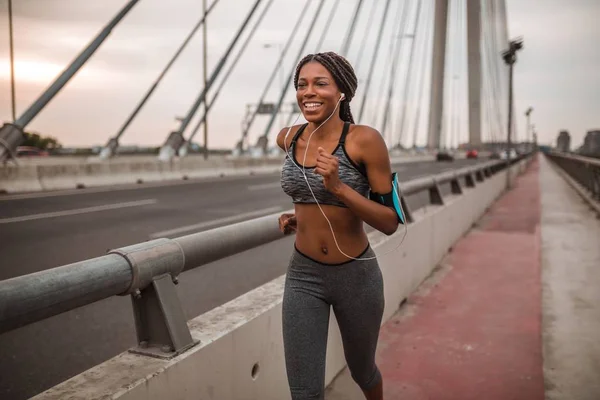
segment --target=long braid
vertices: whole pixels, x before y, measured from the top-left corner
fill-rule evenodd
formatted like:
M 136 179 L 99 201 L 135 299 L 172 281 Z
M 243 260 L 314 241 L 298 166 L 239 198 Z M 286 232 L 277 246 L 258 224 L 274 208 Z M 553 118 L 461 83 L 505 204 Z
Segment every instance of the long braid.
M 350 108 L 350 103 L 356 92 L 358 81 L 352 66 L 345 58 L 333 52 L 326 52 L 324 53 L 310 54 L 306 56 L 298 63 L 294 77 L 294 86 L 297 91 L 298 85 L 299 73 L 302 67 L 306 64 L 313 61 L 318 62 L 324 66 L 331 74 L 341 92 L 345 94 L 345 98 L 340 105 L 339 115 L 342 120 L 355 123 Z

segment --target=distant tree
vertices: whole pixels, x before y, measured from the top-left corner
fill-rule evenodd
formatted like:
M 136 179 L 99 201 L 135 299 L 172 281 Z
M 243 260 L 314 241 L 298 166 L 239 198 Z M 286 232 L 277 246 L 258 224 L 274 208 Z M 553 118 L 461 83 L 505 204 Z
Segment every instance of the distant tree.
M 62 144 L 55 138 L 50 136 L 42 136 L 35 132 L 24 132 L 25 140 L 22 146 L 30 146 L 35 147 L 42 150 L 51 150 L 61 148 Z

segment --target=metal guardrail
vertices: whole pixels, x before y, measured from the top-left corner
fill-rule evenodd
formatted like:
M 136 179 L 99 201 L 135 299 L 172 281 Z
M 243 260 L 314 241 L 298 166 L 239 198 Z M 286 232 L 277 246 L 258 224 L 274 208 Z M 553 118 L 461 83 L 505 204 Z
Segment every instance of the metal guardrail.
M 593 199 L 600 201 L 600 159 L 556 152 L 551 152 L 546 154 L 551 160 L 566 172 L 581 185 L 588 190 Z
M 22 276 L 0 281 L 0 334 L 115 295 L 130 295 L 133 306 L 138 345 L 129 351 L 161 358 L 170 358 L 186 350 L 195 344 L 188 327 L 175 288 L 180 273 L 282 238 L 278 225 L 278 217 L 281 213 L 271 215 L 173 239 L 162 238 L 110 251 L 103 256 Z M 480 164 L 404 182 L 400 184 L 402 202 L 408 223 L 414 222 L 405 197 L 428 190 L 430 203 L 444 205 L 444 200 L 439 185 L 450 183 L 453 194 L 462 194 L 463 190 L 459 179 L 464 179 L 466 187 L 472 187 L 508 166 L 507 161 L 489 161 Z M 522 156 L 510 162 L 514 163 L 526 157 Z
M 545 155 L 566 173 L 583 188 L 588 193 L 581 193 L 600 213 L 600 159 L 571 154 L 555 152 L 550 152 Z

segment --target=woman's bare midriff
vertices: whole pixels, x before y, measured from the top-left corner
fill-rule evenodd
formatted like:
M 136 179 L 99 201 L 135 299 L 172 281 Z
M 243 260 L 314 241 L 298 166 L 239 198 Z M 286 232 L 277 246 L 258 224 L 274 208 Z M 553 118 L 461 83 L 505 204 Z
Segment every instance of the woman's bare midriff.
M 319 262 L 335 264 L 351 260 L 340 252 L 336 245 L 329 225 L 316 204 L 295 204 L 295 214 L 297 223 L 296 240 L 296 246 L 300 252 Z M 363 227 L 363 221 L 348 209 L 336 206 L 320 205 L 334 230 L 338 245 L 345 254 L 356 258 L 368 247 L 368 239 Z

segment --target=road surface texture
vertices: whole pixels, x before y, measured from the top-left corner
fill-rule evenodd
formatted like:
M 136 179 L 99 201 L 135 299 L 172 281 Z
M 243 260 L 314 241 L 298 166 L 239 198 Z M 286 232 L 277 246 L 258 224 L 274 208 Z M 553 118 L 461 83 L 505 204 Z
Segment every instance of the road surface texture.
M 576 194 L 548 165 L 542 155 L 518 181 L 514 189 L 503 196 L 465 237 L 461 239 L 434 272 L 408 300 L 401 310 L 382 327 L 377 358 L 384 380 L 385 399 L 420 400 L 595 400 L 600 399 L 600 343 L 597 336 L 600 331 L 600 245 L 600 223 Z M 328 388 L 326 400 L 363 400 L 362 395 L 345 369 Z
M 132 188 L 100 188 L 32 194 L 0 196 L 0 235 L 1 253 L 0 280 L 22 275 L 104 255 L 107 250 L 142 242 L 157 237 L 177 237 L 293 208 L 290 199 L 280 190 L 278 173 L 260 176 L 221 178 L 143 185 Z M 134 321 L 129 297 L 113 297 L 7 333 L 0 336 L 0 399 L 25 399 L 124 351 L 135 344 Z M 177 290 L 188 320 L 284 274 L 294 238 L 288 237 L 265 246 L 247 251 L 182 274 Z M 451 163 L 417 162 L 393 165 L 403 181 L 488 160 L 457 160 Z M 416 208 L 425 204 L 428 196 L 424 193 L 409 197 L 409 206 Z M 449 184 L 441 188 L 446 193 L 450 192 Z

